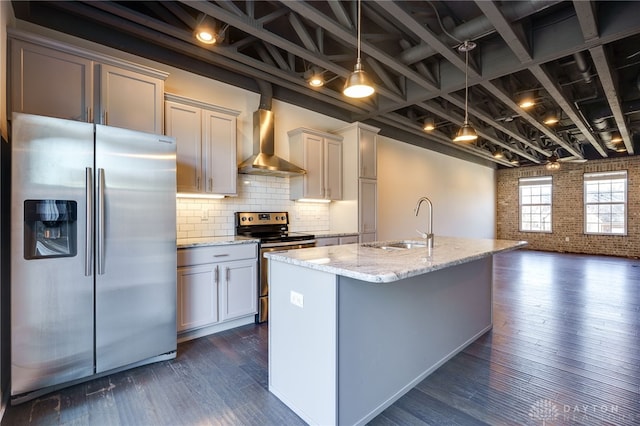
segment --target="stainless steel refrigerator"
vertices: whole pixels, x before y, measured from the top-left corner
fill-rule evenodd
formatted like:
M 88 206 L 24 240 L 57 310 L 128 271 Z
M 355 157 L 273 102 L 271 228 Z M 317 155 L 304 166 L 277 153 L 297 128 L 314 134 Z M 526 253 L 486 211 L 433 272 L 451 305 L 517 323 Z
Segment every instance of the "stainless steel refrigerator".
M 174 357 L 176 353 L 176 147 L 174 138 L 69 120 L 15 113 L 12 120 L 11 268 L 11 403 L 18 403 L 59 387 L 127 368 Z

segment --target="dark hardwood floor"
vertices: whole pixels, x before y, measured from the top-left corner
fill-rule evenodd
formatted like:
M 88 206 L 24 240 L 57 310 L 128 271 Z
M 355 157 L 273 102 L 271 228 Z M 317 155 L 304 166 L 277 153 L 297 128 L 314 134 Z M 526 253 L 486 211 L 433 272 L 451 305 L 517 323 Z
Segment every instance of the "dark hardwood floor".
M 372 421 L 371 425 L 618 425 L 640 425 L 640 261 L 620 258 L 550 253 L 521 250 L 498 255 L 495 259 L 494 328 L 441 367 Z M 178 345 L 177 359 L 138 368 L 61 390 L 17 406 L 8 407 L 1 425 L 298 425 L 304 423 L 267 390 L 267 329 L 265 325 L 250 325 Z

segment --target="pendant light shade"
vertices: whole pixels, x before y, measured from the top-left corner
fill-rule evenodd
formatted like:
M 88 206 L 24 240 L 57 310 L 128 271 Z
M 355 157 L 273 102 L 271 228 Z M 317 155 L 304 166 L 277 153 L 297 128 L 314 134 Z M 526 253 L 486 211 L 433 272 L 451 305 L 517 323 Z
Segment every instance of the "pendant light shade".
M 548 159 L 548 161 L 545 166 L 546 169 L 551 171 L 558 170 L 560 169 L 560 165 L 558 155 L 554 152 Z
M 473 42 L 467 40 L 457 48 L 461 52 L 465 52 L 465 114 L 463 126 L 458 131 L 453 139 L 454 142 L 471 142 L 476 140 L 478 136 L 474 128 L 468 123 L 468 61 L 469 51 L 474 49 L 477 45 Z
M 453 140 L 455 142 L 470 142 L 476 140 L 478 136 L 474 128 L 469 124 L 466 121 L 461 128 L 457 132 Z
M 371 81 L 365 72 L 362 67 L 360 52 L 361 40 L 361 0 L 358 0 L 358 17 L 357 40 L 357 61 L 354 70 L 347 79 L 343 90 L 343 94 L 348 97 L 355 98 L 362 98 L 367 97 L 373 94 L 375 90 Z
M 362 68 L 361 59 L 358 57 L 355 68 L 346 81 L 343 93 L 347 96 L 353 98 L 360 98 L 367 97 L 373 94 L 375 90 L 367 74 Z

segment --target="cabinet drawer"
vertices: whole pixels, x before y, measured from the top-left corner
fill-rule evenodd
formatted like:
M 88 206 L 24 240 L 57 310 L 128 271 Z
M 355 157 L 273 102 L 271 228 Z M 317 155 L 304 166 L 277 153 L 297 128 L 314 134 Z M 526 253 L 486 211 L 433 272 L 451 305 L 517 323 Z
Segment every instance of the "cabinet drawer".
M 252 258 L 257 258 L 257 244 L 232 244 L 230 245 L 225 245 L 205 247 L 201 247 L 178 249 L 177 256 L 177 266 L 183 266 L 194 265 L 238 260 Z
M 320 247 L 323 246 L 329 246 L 338 245 L 340 240 L 336 237 L 322 237 L 316 239 L 316 246 Z
M 343 244 L 347 244 L 358 243 L 358 235 L 355 235 L 351 236 L 344 236 L 339 239 L 341 245 Z

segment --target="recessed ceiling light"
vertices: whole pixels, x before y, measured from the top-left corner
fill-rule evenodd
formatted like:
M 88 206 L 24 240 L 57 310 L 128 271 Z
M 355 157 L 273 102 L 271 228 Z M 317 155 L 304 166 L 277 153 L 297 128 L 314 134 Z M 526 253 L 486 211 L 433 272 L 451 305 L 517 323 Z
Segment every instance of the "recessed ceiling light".
M 621 137 L 620 133 L 616 132 L 615 131 L 612 135 L 611 143 L 619 143 L 623 141 L 622 137 Z
M 532 91 L 528 91 L 523 93 L 518 97 L 518 104 L 520 108 L 526 109 L 531 107 L 535 105 L 535 99 L 534 95 Z
M 555 114 L 547 114 L 543 120 L 543 123 L 547 125 L 551 125 L 556 124 L 559 122 L 559 117 Z
M 436 128 L 434 120 L 432 117 L 428 117 L 424 119 L 423 130 L 428 131 L 432 131 Z

